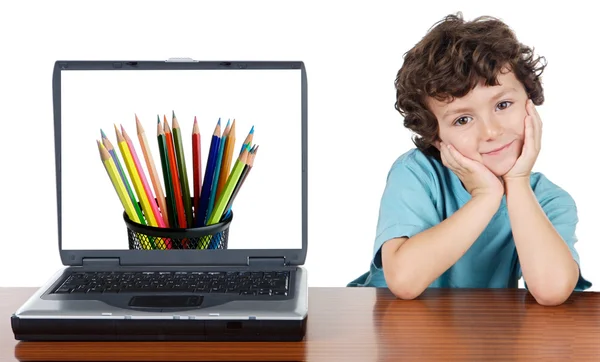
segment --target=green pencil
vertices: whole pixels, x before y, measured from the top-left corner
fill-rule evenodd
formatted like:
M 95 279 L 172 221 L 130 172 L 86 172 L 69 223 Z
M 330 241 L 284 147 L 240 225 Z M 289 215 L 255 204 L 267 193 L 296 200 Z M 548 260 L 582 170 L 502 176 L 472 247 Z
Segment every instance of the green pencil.
M 187 225 L 193 225 L 193 218 L 191 200 L 188 180 L 181 133 L 177 119 L 173 110 L 172 119 L 172 128 L 174 139 L 174 144 L 177 161 L 180 183 L 186 217 Z
M 170 228 L 178 228 L 178 221 L 176 212 L 176 203 L 172 183 L 171 174 L 169 170 L 166 140 L 163 127 L 161 123 L 158 114 L 157 117 L 158 122 L 157 129 L 157 136 L 162 169 L 166 192 L 168 200 L 167 209 L 168 218 L 170 221 Z
M 232 171 L 227 180 L 224 189 L 217 202 L 215 207 L 210 215 L 208 220 L 207 225 L 215 224 L 219 222 L 238 181 L 246 164 L 250 147 L 249 143 L 245 148 L 242 153 L 237 160 Z

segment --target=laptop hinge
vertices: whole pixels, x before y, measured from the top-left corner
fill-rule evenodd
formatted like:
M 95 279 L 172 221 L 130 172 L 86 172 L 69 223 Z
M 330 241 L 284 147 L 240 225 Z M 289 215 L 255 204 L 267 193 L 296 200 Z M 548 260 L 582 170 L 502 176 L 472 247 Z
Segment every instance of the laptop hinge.
M 248 265 L 251 266 L 284 266 L 286 265 L 286 261 L 285 257 L 249 257 L 248 260 Z
M 82 261 L 82 265 L 85 266 L 119 266 L 120 264 L 120 258 L 83 258 Z

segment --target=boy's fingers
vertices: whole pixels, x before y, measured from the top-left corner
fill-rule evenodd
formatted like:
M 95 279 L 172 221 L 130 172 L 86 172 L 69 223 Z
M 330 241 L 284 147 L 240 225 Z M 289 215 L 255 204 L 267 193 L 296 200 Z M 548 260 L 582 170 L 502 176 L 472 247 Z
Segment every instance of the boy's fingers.
M 451 154 L 446 144 L 442 143 L 440 145 L 440 152 L 442 156 L 445 160 L 447 164 L 447 166 L 453 170 L 458 171 L 461 169 L 460 167 L 454 158 Z
M 458 167 L 459 167 L 468 171 L 472 171 L 471 166 L 468 159 L 458 152 L 454 147 L 450 145 L 448 150 L 451 156 L 456 163 Z

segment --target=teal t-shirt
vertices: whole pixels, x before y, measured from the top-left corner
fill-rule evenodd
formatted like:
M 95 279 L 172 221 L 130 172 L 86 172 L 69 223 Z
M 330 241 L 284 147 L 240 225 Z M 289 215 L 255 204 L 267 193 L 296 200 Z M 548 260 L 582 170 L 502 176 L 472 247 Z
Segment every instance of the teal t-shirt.
M 381 199 L 378 221 L 370 270 L 347 285 L 350 286 L 387 287 L 383 272 L 381 258 L 381 246 L 388 240 L 398 237 L 411 237 L 442 222 L 463 206 L 471 197 L 462 185 L 460 179 L 440 162 L 416 149 L 412 149 L 397 159 L 388 174 L 386 186 Z M 428 287 L 459 288 L 516 288 L 522 275 L 517 252 L 511 230 L 505 195 L 499 208 L 483 232 L 462 257 L 451 267 Z M 579 264 L 579 257 L 575 247 L 577 240 L 575 231 L 578 220 L 576 204 L 569 194 L 550 181 L 542 173 L 532 173 L 530 178 L 531 186 L 543 210 L 557 231 L 568 246 L 575 261 Z M 591 283 L 580 275 L 575 290 L 581 291 L 590 287 Z

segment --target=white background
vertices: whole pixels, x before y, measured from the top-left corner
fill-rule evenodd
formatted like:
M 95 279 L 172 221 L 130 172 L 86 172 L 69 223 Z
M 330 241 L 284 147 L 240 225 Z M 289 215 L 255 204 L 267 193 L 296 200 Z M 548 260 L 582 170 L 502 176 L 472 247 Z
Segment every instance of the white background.
M 236 120 L 235 141 L 232 167 L 250 129 L 255 126 L 252 143 L 259 146 L 253 167 L 233 203 L 234 218 L 229 227 L 228 249 L 301 249 L 301 70 L 215 70 L 143 71 L 62 71 L 62 197 L 63 249 L 128 249 L 127 233 L 123 217 L 123 208 L 100 159 L 96 142 L 102 129 L 115 148 L 124 171 L 128 174 L 116 137 L 113 124 L 122 125 L 131 140 L 145 175 L 150 191 L 155 194 L 138 137 L 134 112 L 142 125 L 161 184 L 163 179 L 157 140 L 157 112 L 163 122 L 166 113 L 169 128 L 173 129 L 172 112 L 174 108 L 180 128 L 190 194 L 193 195 L 193 158 L 191 139 L 195 115 L 201 135 L 203 181 L 206 174 L 207 159 L 217 121 L 221 116 L 221 133 L 225 129 L 228 117 Z M 130 187 L 135 190 L 129 176 Z
M 538 108 L 544 122 L 543 149 L 535 168 L 572 194 L 578 205 L 580 221 L 577 231 L 580 240 L 577 244 L 584 276 L 594 283 L 592 290 L 600 290 L 600 249 L 597 230 L 600 200 L 597 181 L 599 124 L 597 90 L 600 79 L 597 63 L 599 57 L 596 13 L 587 2 L 575 1 L 553 5 L 521 1 L 485 2 L 475 1 L 360 2 L 258 1 L 193 2 L 103 1 L 92 6 L 78 1 L 1 2 L 0 98 L 3 122 L 2 156 L 3 224 L 0 286 L 38 286 L 61 265 L 57 249 L 52 134 L 51 74 L 55 59 L 112 59 L 157 60 L 181 56 L 207 60 L 302 60 L 306 63 L 309 89 L 309 246 L 307 264 L 310 286 L 342 286 L 367 270 L 371 258 L 380 198 L 389 168 L 398 155 L 413 147 L 399 115 L 394 109 L 394 78 L 402 62 L 402 55 L 421 39 L 433 24 L 448 14 L 461 10 L 467 19 L 486 14 L 504 19 L 515 31 L 520 39 L 549 60 L 544 77 L 546 104 Z

